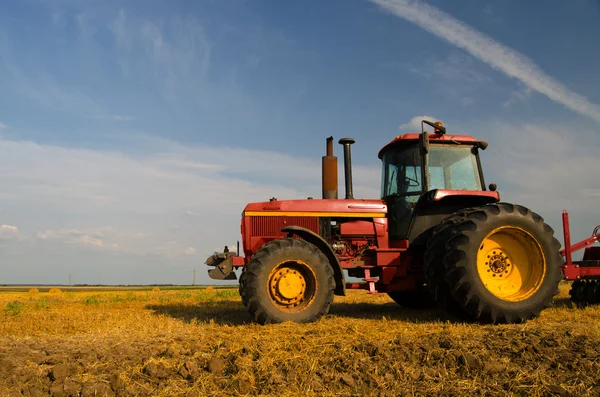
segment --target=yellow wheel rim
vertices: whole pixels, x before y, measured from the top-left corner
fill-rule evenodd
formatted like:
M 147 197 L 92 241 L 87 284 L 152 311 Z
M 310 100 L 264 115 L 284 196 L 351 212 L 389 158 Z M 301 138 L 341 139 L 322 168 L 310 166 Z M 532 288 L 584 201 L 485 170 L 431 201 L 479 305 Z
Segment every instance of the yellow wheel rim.
M 546 259 L 540 243 L 529 233 L 520 227 L 506 226 L 495 229 L 484 238 L 479 248 L 477 259 L 477 268 L 479 276 L 487 290 L 500 299 L 511 302 L 517 302 L 527 299 L 539 290 L 546 275 Z
M 268 279 L 268 288 L 271 301 L 281 310 L 292 313 L 300 312 L 310 305 L 315 296 L 317 288 L 316 277 L 314 272 L 309 265 L 302 261 L 296 260 L 279 263 L 270 273 Z

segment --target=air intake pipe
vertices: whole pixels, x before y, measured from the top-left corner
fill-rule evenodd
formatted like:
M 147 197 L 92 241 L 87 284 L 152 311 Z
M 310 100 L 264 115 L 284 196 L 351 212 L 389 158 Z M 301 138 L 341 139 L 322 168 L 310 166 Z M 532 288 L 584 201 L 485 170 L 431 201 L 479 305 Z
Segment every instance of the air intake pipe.
M 350 146 L 355 143 L 355 140 L 351 138 L 343 138 L 339 140 L 339 144 L 343 145 L 344 151 L 344 163 L 345 179 L 346 199 L 353 199 L 353 186 L 352 181 L 351 158 L 351 150 Z
M 333 155 L 333 138 L 332 136 L 326 139 L 326 156 L 322 156 L 322 199 L 338 199 L 338 161 L 337 157 Z

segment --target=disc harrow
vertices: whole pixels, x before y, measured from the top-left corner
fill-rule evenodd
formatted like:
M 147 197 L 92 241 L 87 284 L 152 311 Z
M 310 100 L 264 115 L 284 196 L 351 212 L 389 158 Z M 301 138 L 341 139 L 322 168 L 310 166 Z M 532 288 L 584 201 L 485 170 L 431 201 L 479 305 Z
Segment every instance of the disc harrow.
M 600 280 L 577 280 L 572 283 L 571 289 L 569 292 L 572 301 L 579 305 L 592 305 L 600 303 Z
M 571 245 L 570 240 L 570 232 L 568 215 L 567 211 L 563 211 L 563 227 L 565 248 L 560 253 L 566 258 L 563 267 L 564 280 L 573 281 L 569 293 L 572 301 L 578 305 L 585 304 L 600 304 L 600 246 L 591 246 L 600 240 L 600 225 L 595 228 L 591 237 L 578 243 Z M 582 260 L 578 261 L 572 261 L 572 253 L 585 248 Z

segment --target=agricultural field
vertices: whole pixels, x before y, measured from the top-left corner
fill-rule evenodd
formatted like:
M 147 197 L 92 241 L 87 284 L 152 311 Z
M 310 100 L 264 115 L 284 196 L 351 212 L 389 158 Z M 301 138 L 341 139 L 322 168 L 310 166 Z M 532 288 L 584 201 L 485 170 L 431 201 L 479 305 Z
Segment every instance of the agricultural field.
M 496 395 L 559 396 L 600 395 L 600 307 L 573 307 L 568 298 L 568 284 L 563 283 L 554 307 L 543 312 L 540 318 L 519 325 L 497 326 L 454 323 L 436 309 L 420 311 L 401 308 L 384 295 L 369 295 L 362 291 L 350 291 L 347 297 L 337 297 L 329 315 L 316 323 L 302 325 L 290 323 L 262 326 L 251 323 L 236 289 L 218 288 L 103 290 L 0 291 L 0 396 L 124 396 L 218 396 L 225 395 L 328 396 Z

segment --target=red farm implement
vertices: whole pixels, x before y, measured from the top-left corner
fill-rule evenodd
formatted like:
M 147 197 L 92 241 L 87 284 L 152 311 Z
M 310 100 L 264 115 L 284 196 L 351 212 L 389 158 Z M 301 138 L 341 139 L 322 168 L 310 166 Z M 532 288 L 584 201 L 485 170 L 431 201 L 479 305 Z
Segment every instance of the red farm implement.
M 573 302 L 595 304 L 600 303 L 600 246 L 594 246 L 592 245 L 600 240 L 600 225 L 595 228 L 591 237 L 573 245 L 570 242 L 570 232 L 569 219 L 567 211 L 563 211 L 563 220 L 564 248 L 560 253 L 566 258 L 562 268 L 565 280 L 573 281 L 570 293 Z M 572 253 L 580 250 L 585 248 L 582 260 L 576 261 L 572 261 Z

